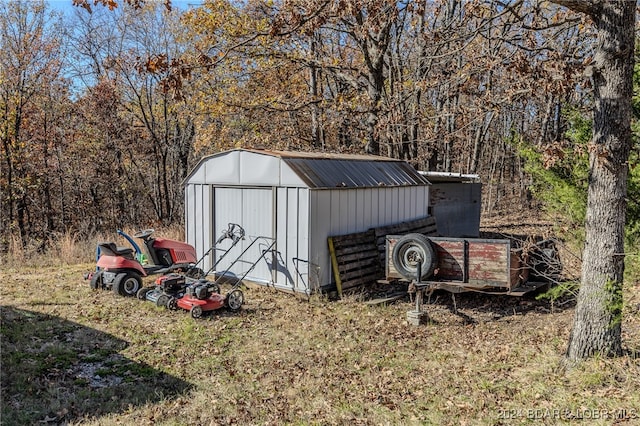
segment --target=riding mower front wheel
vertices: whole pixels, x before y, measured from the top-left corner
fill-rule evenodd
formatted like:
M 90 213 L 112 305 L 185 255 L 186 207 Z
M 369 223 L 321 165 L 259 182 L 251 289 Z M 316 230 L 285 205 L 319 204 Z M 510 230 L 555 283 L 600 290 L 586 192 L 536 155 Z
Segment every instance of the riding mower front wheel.
M 100 271 L 96 271 L 91 277 L 90 282 L 90 286 L 93 290 L 102 289 L 103 287 L 103 283 L 102 276 L 103 272 L 101 269 Z
M 128 272 L 123 272 L 118 274 L 115 278 L 113 285 L 113 291 L 117 294 L 121 296 L 136 296 L 138 291 L 142 286 L 142 280 L 139 274 L 135 272 L 132 271 Z

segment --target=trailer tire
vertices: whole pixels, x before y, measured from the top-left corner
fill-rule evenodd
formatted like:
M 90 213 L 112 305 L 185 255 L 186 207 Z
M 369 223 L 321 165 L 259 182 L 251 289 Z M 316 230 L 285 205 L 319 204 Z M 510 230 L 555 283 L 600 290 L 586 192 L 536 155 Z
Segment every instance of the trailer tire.
M 118 274 L 115 278 L 113 285 L 113 289 L 115 293 L 121 296 L 136 296 L 138 291 L 142 286 L 142 281 L 140 275 L 135 272 L 132 271 L 128 272 L 123 272 Z
M 429 277 L 433 274 L 437 261 L 435 252 L 431 240 L 423 234 L 415 233 L 405 235 L 398 239 L 392 251 L 392 257 L 393 263 L 397 271 L 406 279 L 415 279 L 417 275 L 418 264 L 421 263 L 421 280 Z

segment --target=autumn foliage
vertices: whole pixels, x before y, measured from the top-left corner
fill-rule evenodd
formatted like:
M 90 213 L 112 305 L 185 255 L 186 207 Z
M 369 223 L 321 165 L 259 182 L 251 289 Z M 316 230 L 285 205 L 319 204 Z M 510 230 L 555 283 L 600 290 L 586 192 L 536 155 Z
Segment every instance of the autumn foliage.
M 532 6 L 520 1 L 504 9 L 496 2 L 444 0 L 432 1 L 246 1 L 207 0 L 197 7 L 178 9 L 169 2 L 158 3 L 139 0 L 73 0 L 76 13 L 60 18 L 39 1 L 12 1 L 0 3 L 1 118 L 1 246 L 6 250 L 8 239 L 17 237 L 25 244 L 44 244 L 49 234 L 73 230 L 85 235 L 96 230 L 179 223 L 183 220 L 182 181 L 200 156 L 235 147 L 258 147 L 293 150 L 368 153 L 405 159 L 419 169 L 480 175 L 485 187 L 483 206 L 485 212 L 528 205 L 531 177 L 527 174 L 515 140 L 543 153 L 564 143 L 570 124 L 563 111 L 570 109 L 586 116 L 591 104 L 589 70 L 594 40 L 587 18 L 545 2 Z

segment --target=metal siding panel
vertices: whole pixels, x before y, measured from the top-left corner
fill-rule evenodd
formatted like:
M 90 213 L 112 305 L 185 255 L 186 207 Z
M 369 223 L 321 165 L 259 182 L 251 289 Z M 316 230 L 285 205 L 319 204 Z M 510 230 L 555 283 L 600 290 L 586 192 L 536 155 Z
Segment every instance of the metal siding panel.
M 387 206 L 389 201 L 388 198 L 388 192 L 384 189 L 380 189 L 379 194 L 380 198 L 379 199 L 380 205 L 377 207 L 380 211 L 380 216 L 381 221 L 380 225 L 386 225 L 390 223 L 390 219 L 388 215 L 388 210 Z
M 298 283 L 298 277 L 296 273 L 294 258 L 298 258 L 299 232 L 299 202 L 297 189 L 293 188 L 287 190 L 288 201 L 286 215 L 287 213 L 287 255 L 282 257 L 286 267 L 284 274 L 286 280 L 282 283 L 289 289 L 297 289 Z
M 358 219 L 358 205 L 357 201 L 356 190 L 345 190 L 341 192 L 346 194 L 348 212 L 347 216 L 348 220 L 347 229 L 346 233 L 358 232 L 360 226 Z
M 239 184 L 244 185 L 269 186 L 280 186 L 280 158 L 247 152 L 241 152 L 239 163 Z
M 363 196 L 362 205 L 363 213 L 362 218 L 362 222 L 367 224 L 371 224 L 373 215 L 372 212 L 372 193 L 375 191 L 372 189 L 365 189 L 361 191 Z
M 192 233 L 193 225 L 193 220 L 191 217 L 191 213 L 193 209 L 191 206 L 193 199 L 192 193 L 194 185 L 192 184 L 187 184 L 184 188 L 184 194 L 185 200 L 184 204 L 185 224 L 185 236 L 186 242 L 193 245 L 193 237 Z
M 356 216 L 356 222 L 358 227 L 364 224 L 369 223 L 365 219 L 365 210 L 366 212 L 365 203 L 365 189 L 355 190 L 356 202 L 355 208 Z
M 198 259 L 204 253 L 200 232 L 198 232 L 202 225 L 202 185 L 196 185 L 195 190 L 194 217 L 195 229 L 196 229 L 195 236 L 195 242 L 196 252 Z
M 346 234 L 350 233 L 350 220 L 351 212 L 349 202 L 349 191 L 334 191 L 336 195 L 336 198 L 338 205 L 339 216 L 337 222 L 340 224 L 332 231 L 342 234 Z
M 371 214 L 371 218 L 370 223 L 375 227 L 381 224 L 380 212 L 379 207 L 380 198 L 379 200 L 380 195 L 379 190 L 375 189 L 371 189 L 370 198 Z
M 214 189 L 215 210 L 214 219 L 213 239 L 215 242 L 227 228 L 229 223 L 234 223 L 242 225 L 241 211 L 242 207 L 241 188 L 234 188 L 218 187 Z M 233 259 L 230 259 L 239 253 L 237 245 L 232 252 L 225 256 L 224 260 L 217 265 L 216 269 L 220 271 L 225 270 Z M 228 250 L 231 245 L 231 241 L 226 239 L 217 246 L 217 250 L 215 254 L 216 261 L 224 255 L 224 250 Z
M 320 285 L 324 286 L 334 282 L 330 257 L 328 251 L 328 244 L 327 240 L 328 236 L 335 235 L 332 231 L 332 223 L 334 218 L 331 214 L 332 206 L 333 191 L 317 191 L 310 191 L 311 202 L 310 205 L 312 222 L 310 225 L 309 254 L 310 262 L 319 265 L 319 275 Z
M 272 188 L 243 188 L 242 193 L 243 197 L 242 202 L 242 216 L 245 229 L 247 236 L 274 238 L 273 225 L 273 193 Z M 271 241 L 269 240 L 260 240 L 250 247 L 243 257 L 244 265 L 236 265 L 236 270 L 240 269 L 244 272 L 259 258 L 262 251 L 266 249 Z M 270 263 L 273 261 L 270 257 L 267 261 L 263 258 L 258 263 L 255 268 L 247 277 L 247 279 L 262 282 L 272 282 Z M 246 238 L 243 242 L 242 246 L 243 250 L 249 247 L 252 239 Z
M 388 201 L 386 206 L 387 212 L 388 217 L 391 224 L 396 223 L 400 221 L 399 216 L 400 207 L 399 202 L 400 198 L 399 193 L 399 188 L 388 188 L 387 191 L 388 197 Z
M 238 152 L 232 152 L 231 152 L 207 159 L 203 165 L 206 170 L 205 182 L 214 185 L 235 185 L 240 183 L 240 157 Z
M 297 256 L 300 260 L 294 267 L 298 268 L 296 273 L 298 282 L 298 287 L 301 291 L 305 291 L 309 294 L 318 289 L 319 285 L 318 266 L 317 262 L 310 258 L 309 244 L 310 222 L 310 202 L 309 197 L 310 191 L 305 188 L 296 189 L 298 198 L 298 216 L 297 214 L 299 240 L 297 248 Z
M 212 246 L 212 216 L 213 204 L 212 189 L 210 185 L 202 185 L 202 224 L 201 228 L 202 236 L 202 246 L 203 252 L 197 257 L 199 258 Z M 212 257 L 211 253 L 203 262 L 205 270 L 210 268 Z
M 404 217 L 412 217 L 413 213 L 411 207 L 413 195 L 412 191 L 407 188 L 400 188 L 398 191 L 398 204 L 396 208 L 396 222 L 402 222 L 404 219 Z
M 307 187 L 307 185 L 293 169 L 285 162 L 281 161 L 280 164 L 280 185 L 284 187 Z
M 403 213 L 399 210 L 404 207 L 400 205 L 400 194 L 401 188 L 391 188 L 392 201 L 390 204 L 392 223 L 397 223 L 401 221 L 400 217 Z
M 287 216 L 288 212 L 288 203 L 290 202 L 287 188 L 277 188 L 277 200 L 275 209 L 276 217 L 276 237 L 277 241 L 276 246 L 279 255 L 284 259 L 288 259 L 290 250 L 288 243 L 287 237 L 289 230 L 289 220 Z M 275 274 L 275 286 L 282 286 L 286 284 L 285 276 L 279 272 Z
M 416 211 L 415 208 L 415 200 L 417 195 L 413 188 L 405 188 L 404 193 L 404 204 L 403 211 L 407 212 L 410 216 L 414 216 Z

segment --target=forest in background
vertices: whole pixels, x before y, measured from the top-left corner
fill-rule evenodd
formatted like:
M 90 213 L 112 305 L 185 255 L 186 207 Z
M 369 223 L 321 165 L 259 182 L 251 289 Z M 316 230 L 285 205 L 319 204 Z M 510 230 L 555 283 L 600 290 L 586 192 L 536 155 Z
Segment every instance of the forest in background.
M 140 9 L 123 2 L 115 11 L 97 4 L 90 11 L 80 7 L 70 16 L 59 16 L 42 1 L 10 1 L 0 3 L 0 136 L 2 147 L 0 166 L 0 251 L 6 251 L 13 239 L 45 249 L 51 235 L 73 231 L 83 235 L 116 228 L 179 224 L 183 221 L 182 181 L 201 156 L 236 147 L 372 154 L 404 159 L 418 169 L 479 174 L 484 185 L 483 213 L 527 207 L 535 198 L 564 211 L 574 224 L 584 220 L 591 120 L 591 67 L 595 39 L 587 18 L 546 2 L 517 1 L 507 5 L 496 2 L 449 0 L 386 2 L 374 1 L 257 1 L 233 2 L 214 0 L 188 10 L 168 9 L 161 3 L 150 2 Z M 640 171 L 633 167 L 639 151 L 635 142 L 629 187 L 629 224 L 638 233 Z M 640 109 L 635 96 L 634 119 Z

